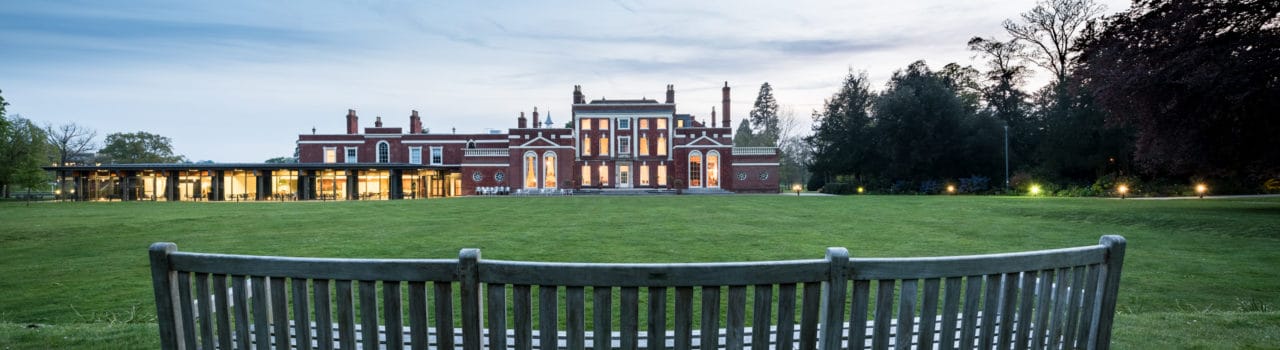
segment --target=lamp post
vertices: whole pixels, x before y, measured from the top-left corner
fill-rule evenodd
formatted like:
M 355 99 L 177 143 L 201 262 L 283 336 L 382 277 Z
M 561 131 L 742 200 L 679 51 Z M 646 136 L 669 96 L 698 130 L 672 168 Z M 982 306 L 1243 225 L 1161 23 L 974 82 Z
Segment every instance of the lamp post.
M 1010 181 L 1009 176 L 1009 154 L 1008 131 L 1008 123 L 1006 122 L 1003 127 L 1004 131 L 1004 140 L 1005 176 L 1006 180 L 1005 182 L 1005 186 L 1006 192 L 1009 188 Z
M 797 196 L 800 196 L 801 195 L 801 191 L 802 189 L 800 184 L 794 184 L 792 188 L 795 192 Z
M 1198 197 L 1202 199 L 1207 191 L 1207 186 L 1204 184 L 1197 184 L 1195 188 L 1195 190 L 1198 195 Z
M 1121 199 L 1125 199 L 1127 193 L 1129 189 L 1126 185 L 1119 185 L 1117 189 Z

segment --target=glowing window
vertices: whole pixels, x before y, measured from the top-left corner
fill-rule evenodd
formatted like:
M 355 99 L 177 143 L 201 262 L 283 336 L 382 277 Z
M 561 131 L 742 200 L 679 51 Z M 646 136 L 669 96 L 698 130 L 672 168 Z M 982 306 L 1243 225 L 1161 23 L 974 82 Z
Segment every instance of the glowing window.
M 688 162 L 688 178 L 689 187 L 702 187 L 702 156 L 699 152 L 695 151 L 689 155 Z
M 324 163 L 336 163 L 336 147 L 325 147 L 323 151 L 324 151 Z
M 657 166 L 657 186 L 667 186 L 667 167 L 664 163 Z
M 599 129 L 602 130 L 609 130 L 609 119 L 600 119 L 599 122 Z
M 642 133 L 639 138 L 639 141 L 637 145 L 638 149 L 639 156 L 649 156 L 649 143 L 648 139 L 646 135 Z
M 593 128 L 589 119 L 581 119 L 579 125 L 580 123 L 580 129 L 583 130 L 590 130 Z
M 582 186 L 589 186 L 592 182 L 590 174 L 591 172 L 591 167 L 588 165 L 583 165 L 581 168 L 581 176 Z
M 685 123 L 683 119 L 679 120 L 677 120 L 677 128 L 683 128 Z
M 592 138 L 588 135 L 584 135 L 582 145 L 582 156 L 590 156 L 592 151 L 591 150 Z
M 609 172 L 608 171 L 608 166 L 603 164 L 598 167 L 598 172 L 597 170 L 600 185 L 605 186 L 609 186 L 608 176 Z
M 720 187 L 718 166 L 719 162 L 719 154 L 715 151 L 709 151 L 707 155 L 706 169 L 707 181 L 707 187 Z
M 525 168 L 525 188 L 537 188 L 538 183 L 537 180 L 537 157 L 535 153 L 531 152 L 527 152 L 525 156 L 525 160 L 524 164 Z
M 639 129 L 644 130 L 649 128 L 649 119 L 639 119 Z
M 543 171 L 544 173 L 543 188 L 557 188 L 556 167 L 556 158 L 555 154 L 551 152 L 546 152 L 543 157 Z
M 642 164 L 639 168 L 638 176 L 638 181 L 641 186 L 650 186 L 649 175 L 649 166 L 646 164 Z
M 657 129 L 666 129 L 667 127 L 667 119 L 665 118 L 661 118 L 656 120 L 656 125 Z
M 665 135 L 660 134 L 657 142 L 656 151 L 657 155 L 662 156 L 667 156 L 667 140 L 665 139 Z
M 599 155 L 605 156 L 609 156 L 609 138 L 606 136 L 602 136 L 599 141 Z

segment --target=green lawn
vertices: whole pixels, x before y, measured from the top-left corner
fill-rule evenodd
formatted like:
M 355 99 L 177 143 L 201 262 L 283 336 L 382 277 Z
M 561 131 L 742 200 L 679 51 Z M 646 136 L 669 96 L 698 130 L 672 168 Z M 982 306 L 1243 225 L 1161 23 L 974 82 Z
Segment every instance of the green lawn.
M 83 347 L 83 343 L 125 348 L 155 348 L 154 313 L 146 249 L 151 242 L 170 241 L 189 251 L 300 256 L 407 258 L 454 258 L 461 247 L 479 247 L 489 259 L 603 262 L 691 262 L 822 258 L 825 246 L 845 246 L 855 256 L 931 256 L 1018 251 L 1093 244 L 1103 234 L 1123 234 L 1129 241 L 1115 335 L 1118 348 L 1148 348 L 1149 339 L 1160 338 L 1172 347 L 1276 347 L 1280 339 L 1280 198 L 1151 201 L 1074 198 L 903 196 L 807 197 L 773 196 L 666 196 L 648 197 L 470 198 L 419 201 L 312 203 L 0 203 L 0 348 Z

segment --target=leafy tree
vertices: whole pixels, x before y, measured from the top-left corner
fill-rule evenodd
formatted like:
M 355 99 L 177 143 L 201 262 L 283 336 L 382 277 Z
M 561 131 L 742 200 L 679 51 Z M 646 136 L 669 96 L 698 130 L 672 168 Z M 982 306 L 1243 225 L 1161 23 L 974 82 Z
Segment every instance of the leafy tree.
M 749 114 L 751 125 L 754 127 L 753 132 L 755 136 L 753 140 L 755 142 L 750 146 L 776 146 L 780 137 L 778 113 L 778 105 L 772 93 L 772 88 L 769 83 L 765 82 L 761 87 L 752 109 Z
M 25 187 L 29 190 L 34 187 L 42 187 L 49 179 L 48 174 L 41 168 L 48 158 L 48 147 L 44 130 L 29 120 L 17 115 L 7 122 L 8 130 L 0 138 L 3 151 L 0 155 L 0 186 L 3 190 L 2 196 L 7 198 L 15 185 Z
M 1022 52 L 1022 57 L 1050 71 L 1055 76 L 1055 82 L 1061 84 L 1066 80 L 1078 55 L 1077 44 L 1089 22 L 1094 19 L 1103 11 L 1104 7 L 1091 0 L 1039 0 L 1034 8 L 1020 15 L 1021 23 L 1006 19 L 1002 25 L 1017 43 L 1025 43 L 1025 48 Z
M 812 154 L 808 166 L 814 177 L 821 177 L 823 181 L 817 181 L 813 183 L 825 183 L 827 179 L 842 175 L 852 176 L 856 179 L 876 168 L 878 156 L 874 151 L 871 130 L 872 121 L 871 110 L 874 94 L 870 89 L 866 73 L 854 74 L 851 70 L 846 76 L 839 91 L 830 98 L 824 101 L 824 109 L 813 113 L 813 134 L 804 139 Z
M 734 134 L 734 145 L 740 147 L 748 147 L 753 146 L 756 144 L 754 132 L 752 131 L 750 119 L 743 119 L 740 123 Z
M 113 163 L 175 163 L 183 161 L 185 157 L 172 153 L 171 138 L 140 131 L 133 133 L 114 133 L 107 135 L 104 146 L 98 153 L 107 161 Z
M 1280 2 L 1259 0 L 1145 0 L 1135 2 L 1131 8 L 1108 19 L 1108 25 L 1084 41 L 1079 75 L 1093 86 L 1100 106 L 1109 112 L 1111 122 L 1132 126 L 1135 130 L 1134 162 L 1144 171 L 1153 175 L 1235 177 L 1257 180 L 1280 177 L 1280 150 L 1275 141 L 1280 132 L 1280 119 L 1275 116 L 1280 107 L 1280 60 Z
M 1019 55 L 1026 47 L 1017 40 L 1001 41 L 990 38 L 973 37 L 968 43 L 970 50 L 985 58 L 988 70 L 985 74 L 986 85 L 982 88 L 982 98 L 985 103 L 984 111 L 1003 123 L 1008 129 L 1010 161 L 1014 168 L 1030 166 L 1034 149 L 1037 144 L 1038 134 L 1042 126 L 1037 120 L 1032 118 L 1030 113 L 1032 106 L 1028 101 L 1029 95 L 1020 88 L 1029 74 L 1027 67 L 1019 63 Z
M 1037 152 L 1037 172 L 1060 181 L 1067 180 L 1085 186 L 1103 174 L 1114 173 L 1121 175 L 1127 174 L 1128 155 L 1131 151 L 1132 138 L 1126 129 L 1105 124 L 1106 113 L 1098 107 L 1088 88 L 1075 79 L 1069 79 L 1064 86 L 1049 85 L 1038 94 L 1036 103 L 1040 108 L 1033 112 L 1045 121 Z
M 97 131 L 72 123 L 57 126 L 49 125 L 46 126 L 46 134 L 48 138 L 48 142 L 56 153 L 57 159 L 59 165 L 65 165 L 72 161 L 72 158 L 84 153 L 95 147 L 94 140 L 97 135 Z

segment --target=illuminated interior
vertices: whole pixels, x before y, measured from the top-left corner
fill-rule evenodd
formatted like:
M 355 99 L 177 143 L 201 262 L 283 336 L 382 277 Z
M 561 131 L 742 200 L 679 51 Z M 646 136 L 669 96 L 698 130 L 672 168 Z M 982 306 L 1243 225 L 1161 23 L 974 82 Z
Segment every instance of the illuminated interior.
M 699 152 L 695 151 L 689 155 L 688 167 L 689 171 L 689 187 L 702 187 L 702 156 Z
M 707 157 L 706 174 L 707 172 L 707 187 L 720 187 L 718 166 L 719 164 L 719 154 L 715 151 L 709 151 Z
M 543 165 L 543 171 L 544 175 L 543 184 L 543 188 L 557 188 L 557 176 L 556 172 L 557 164 L 556 153 L 548 152 L 543 155 L 544 164 Z

